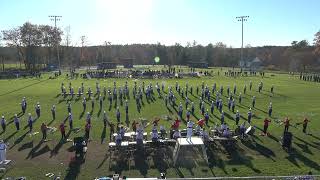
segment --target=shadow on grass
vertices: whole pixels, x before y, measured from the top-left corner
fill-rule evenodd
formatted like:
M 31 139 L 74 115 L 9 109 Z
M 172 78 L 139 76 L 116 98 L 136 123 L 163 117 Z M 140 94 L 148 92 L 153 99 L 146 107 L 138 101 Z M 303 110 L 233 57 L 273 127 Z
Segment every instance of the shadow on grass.
M 79 117 L 80 120 L 84 115 L 85 111 L 85 110 L 84 108 Z
M 169 167 L 169 166 L 168 162 L 165 161 L 165 157 L 167 152 L 162 149 L 161 149 L 157 150 L 157 151 L 155 156 L 153 156 L 153 160 L 155 168 L 157 168 L 160 173 L 162 172 L 166 173 L 166 172 Z
M 103 160 L 101 162 L 96 169 L 100 169 L 108 158 L 108 154 L 109 153 L 105 154 L 105 156 Z
M 234 121 L 234 120 L 233 116 L 228 113 L 224 112 L 225 117 L 233 121 Z
M 304 140 L 296 136 L 294 136 L 294 138 L 304 143 L 305 145 L 310 146 L 316 149 L 320 148 L 319 147 Z
M 166 106 L 166 107 L 170 114 L 173 114 L 172 110 L 168 107 L 170 106 Z
M 212 144 L 209 146 L 207 146 L 207 151 L 206 151 L 207 153 L 209 165 L 209 168 L 217 167 L 221 169 L 225 174 L 229 174 L 228 173 L 226 170 L 226 165 L 222 159 L 216 154 L 218 154 L 217 152 L 218 150 L 216 145 L 218 144 Z M 179 173 L 178 175 L 180 176 Z
M 46 145 L 42 148 L 39 151 L 39 149 L 43 143 L 45 141 L 40 141 L 36 146 L 32 148 L 30 152 L 29 152 L 27 157 L 26 158 L 26 159 L 30 159 L 28 158 L 32 159 L 38 156 L 50 151 L 51 150 L 48 145 Z
M 263 110 L 256 107 L 254 108 L 266 114 L 268 114 L 268 112 Z
M 69 164 L 67 171 L 66 169 L 67 173 L 66 176 L 63 178 L 66 180 L 73 180 L 77 179 L 78 176 L 80 172 L 81 166 L 85 161 L 86 160 L 80 160 L 72 159 Z
M 94 110 L 94 108 L 92 108 L 90 112 L 90 115 L 92 115 Z
M 18 151 L 22 151 L 26 149 L 34 147 L 33 146 L 33 141 L 31 141 L 29 142 L 22 145 L 20 145 L 22 146 L 18 148 Z
M 114 161 L 110 162 L 111 163 L 116 163 L 112 165 L 110 163 L 110 170 L 115 172 L 116 173 L 121 175 L 122 171 L 126 171 L 130 169 L 130 167 L 132 167 L 131 163 L 127 163 L 128 158 L 132 156 L 132 160 L 134 164 L 133 169 L 138 170 L 143 177 L 146 177 L 148 173 L 148 169 L 150 168 L 154 168 L 158 169 L 159 173 L 162 172 L 166 172 L 169 167 L 169 165 L 166 158 L 165 157 L 169 152 L 168 153 L 165 149 L 159 148 L 152 150 L 155 153 L 148 153 L 147 154 L 146 149 L 138 149 L 131 155 L 126 154 L 122 152 L 116 155 L 112 155 L 116 157 Z M 108 155 L 105 156 L 105 157 L 96 169 L 100 169 L 108 157 Z M 152 160 L 153 162 L 153 167 L 148 163 Z M 179 177 L 183 177 L 183 174 L 181 173 L 182 175 Z
M 20 143 L 26 136 L 28 133 L 29 132 L 25 132 L 23 135 L 16 139 L 14 143 L 10 148 L 11 149 L 16 145 Z
M 80 96 L 77 96 L 77 98 L 75 98 L 75 102 L 78 102 L 80 100 Z
M 130 119 L 129 121 L 129 116 L 130 115 L 126 114 L 126 116 L 125 120 L 126 118 L 125 122 L 127 127 L 129 127 Z
M 134 162 L 135 166 L 142 176 L 145 177 L 147 176 L 148 169 L 148 165 L 146 160 L 145 153 L 142 151 L 137 151 L 134 157 Z
M 227 163 L 229 165 L 244 165 L 246 166 L 256 173 L 262 173 L 259 169 L 255 168 L 252 162 L 250 161 L 254 158 L 245 155 L 244 149 L 243 151 L 239 146 L 234 146 L 236 147 L 229 149 L 231 148 L 226 148 L 227 151 L 229 155 L 230 159 Z
M 102 107 L 100 106 L 97 116 L 98 117 L 100 117 L 100 115 L 102 111 Z
M 67 143 L 67 141 L 62 139 L 61 138 L 59 142 L 53 149 L 52 151 L 51 149 L 50 158 L 58 154 L 61 147 L 66 143 Z M 69 135 L 70 137 L 71 131 L 70 129 L 66 135 L 66 138 L 64 139 L 68 139 Z
M 310 134 L 310 136 L 318 140 L 320 140 L 320 138 L 312 134 Z
M 67 100 L 64 99 L 60 99 L 58 102 L 58 104 L 60 104 L 65 101 Z
M 318 163 L 304 156 L 299 152 L 295 149 L 292 149 L 291 152 L 290 152 L 288 157 L 285 158 L 287 159 L 293 164 L 298 167 L 300 167 L 299 163 L 298 165 L 298 160 L 304 164 L 304 165 L 308 167 L 317 170 L 315 171 L 319 171 L 320 169 L 320 167 Z
M 106 127 L 104 127 L 101 135 L 101 143 L 102 145 L 105 141 L 106 137 Z
M 270 149 L 262 145 L 263 144 L 255 143 L 253 144 L 252 142 L 248 141 L 243 141 L 242 144 L 249 148 L 258 152 L 262 155 L 274 161 L 274 162 L 276 161 L 272 158 L 275 157 L 275 153 Z
M 300 149 L 301 147 L 301 149 L 304 153 L 313 154 L 310 150 L 308 145 L 304 143 L 305 144 L 294 142 L 294 144 L 298 146 Z
M 18 131 L 16 131 L 4 139 L 4 142 L 8 142 L 15 134 L 17 134 Z
M 55 119 L 53 119 L 46 125 L 49 126 L 53 123 Z

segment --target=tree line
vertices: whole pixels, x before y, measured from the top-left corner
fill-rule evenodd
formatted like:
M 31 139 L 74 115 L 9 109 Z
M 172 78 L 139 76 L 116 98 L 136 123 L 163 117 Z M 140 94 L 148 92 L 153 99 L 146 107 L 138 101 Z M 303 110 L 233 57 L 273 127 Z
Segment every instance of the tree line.
M 134 58 L 134 64 L 154 64 L 154 58 L 159 56 L 160 60 L 159 64 L 174 65 L 186 65 L 191 61 L 197 62 L 201 61 L 206 62 L 211 66 L 238 67 L 240 58 L 240 48 L 235 48 L 228 46 L 222 42 L 218 42 L 214 44 L 203 45 L 199 44 L 195 41 L 184 46 L 178 43 L 171 46 L 167 46 L 161 43 L 153 44 L 133 44 L 119 45 L 106 41 L 103 45 L 95 46 L 87 46 L 87 36 L 81 36 L 81 46 L 71 46 L 70 27 L 63 32 L 61 29 L 45 25 L 38 25 L 27 22 L 21 26 L 6 30 L 1 31 L 1 38 L 6 45 L 0 48 L 0 57 L 7 62 L 19 62 L 20 66 L 24 66 L 28 70 L 33 70 L 51 65 L 66 67 L 93 66 L 100 62 L 118 62 L 120 58 Z M 261 60 L 264 66 L 269 69 L 293 71 L 320 71 L 320 31 L 315 34 L 313 44 L 309 44 L 306 40 L 296 41 L 292 41 L 291 46 L 274 46 L 252 47 L 249 44 L 243 48 L 243 56 L 245 61 L 250 61 L 257 57 Z

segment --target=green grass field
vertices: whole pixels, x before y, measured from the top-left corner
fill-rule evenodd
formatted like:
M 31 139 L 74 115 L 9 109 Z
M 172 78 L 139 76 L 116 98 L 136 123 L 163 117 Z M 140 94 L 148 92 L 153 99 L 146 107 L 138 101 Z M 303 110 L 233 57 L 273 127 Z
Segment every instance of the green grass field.
M 245 83 L 248 87 L 249 81 L 253 81 L 253 88 L 251 92 L 247 87 L 247 94 L 243 96 L 242 106 L 238 102 L 236 107 L 245 118 L 251 103 L 251 97 L 256 95 L 256 106 L 253 110 L 255 115 L 252 121 L 259 128 L 263 129 L 263 120 L 267 115 L 269 101 L 273 102 L 273 121 L 269 127 L 270 137 L 259 136 L 260 130 L 256 131 L 255 143 L 250 143 L 238 141 L 235 150 L 229 151 L 218 144 L 214 151 L 210 167 L 201 165 L 190 167 L 181 166 L 176 167 L 168 166 L 163 169 L 167 172 L 167 177 L 197 177 L 230 176 L 277 175 L 307 174 L 310 170 L 314 174 L 319 174 L 320 170 L 320 133 L 318 128 L 320 124 L 318 118 L 320 114 L 320 84 L 309 82 L 301 81 L 296 77 L 283 74 L 275 74 L 267 73 L 263 80 L 260 76 L 254 77 L 248 77 L 234 78 L 222 76 L 220 72 L 220 76 L 196 78 L 143 80 L 147 84 L 164 83 L 166 92 L 169 85 L 174 86 L 176 81 L 184 88 L 187 81 L 191 87 L 200 86 L 202 81 L 211 88 L 215 81 L 218 90 L 222 84 L 224 88 L 224 95 L 226 95 L 226 87 L 230 84 L 230 91 L 234 90 L 232 85 L 237 84 L 237 93 L 242 92 Z M 24 128 L 27 123 L 27 114 L 21 117 L 22 128 L 17 133 L 12 119 L 13 115 L 21 111 L 20 103 L 23 97 L 27 97 L 28 105 L 28 111 L 35 115 L 34 105 L 39 101 L 41 105 L 41 117 L 34 123 L 34 131 L 40 131 L 41 121 L 56 127 L 67 117 L 67 101 L 59 96 L 61 82 L 65 83 L 66 89 L 70 81 L 64 75 L 57 79 L 48 79 L 48 75 L 44 75 L 41 79 L 32 78 L 24 79 L 0 80 L 0 113 L 6 117 L 8 126 L 6 131 L 1 133 L 1 138 L 9 143 L 7 158 L 13 160 L 13 167 L 0 176 L 5 177 L 16 176 L 25 176 L 31 179 L 47 179 L 44 174 L 51 172 L 56 174 L 60 173 L 64 179 L 87 179 L 114 174 L 114 168 L 109 171 L 109 160 L 106 155 L 109 138 L 109 128 L 103 133 L 102 113 L 99 114 L 99 106 L 97 101 L 93 110 L 92 132 L 85 163 L 77 166 L 69 167 L 69 162 L 75 153 L 67 151 L 73 144 L 69 142 L 59 143 L 60 135 L 58 131 L 47 136 L 51 141 L 40 143 L 41 133 L 31 137 Z M 140 113 L 136 110 L 135 101 L 132 97 L 129 102 L 129 121 L 142 117 L 151 121 L 154 117 L 161 117 L 165 115 L 176 116 L 176 112 L 172 108 L 166 109 L 163 99 L 159 99 L 156 92 L 154 102 L 147 103 L 144 96 L 144 105 Z M 293 150 L 290 154 L 283 150 L 279 142 L 284 127 L 277 124 L 274 119 L 283 119 L 287 116 L 292 119 L 291 124 L 301 122 L 306 115 L 311 121 L 308 128 L 312 135 L 302 134 L 302 126 L 290 127 L 290 131 L 294 134 L 293 141 Z M 122 175 L 137 177 L 155 177 L 163 170 L 156 165 L 149 167 L 135 167 L 118 169 Z M 72 108 L 74 119 L 74 126 L 83 128 L 85 124 L 85 116 L 79 119 L 82 109 L 81 100 L 72 99 Z M 106 79 L 99 81 L 101 87 L 113 86 L 113 81 L 122 86 L 128 81 L 131 97 L 132 93 L 133 79 Z M 227 109 L 227 97 L 223 96 L 223 101 L 226 121 L 231 128 L 235 128 L 234 114 Z M 80 79 L 71 81 L 76 91 L 83 81 L 86 88 L 90 86 L 95 91 L 96 79 L 87 80 Z M 107 111 L 110 119 L 116 122 L 114 105 L 108 112 L 109 103 L 106 98 L 103 109 Z M 193 95 L 188 95 L 195 104 L 197 117 L 201 117 L 198 107 L 199 99 L 194 87 Z M 219 123 L 220 114 L 215 108 L 214 115 L 210 115 L 210 126 L 214 122 Z M 57 117 L 53 122 L 50 109 L 54 103 L 57 107 Z M 257 93 L 257 87 L 260 80 L 265 84 L 262 93 Z M 74 137 L 84 135 L 84 130 L 77 133 L 72 132 L 69 136 L 70 140 Z M 171 123 L 163 119 L 159 122 L 169 128 Z M 120 106 L 122 118 L 126 116 L 124 106 Z M 270 88 L 274 84 L 275 95 L 271 97 Z M 91 104 L 88 100 L 87 110 L 91 111 Z M 107 142 L 102 142 L 102 137 L 106 137 Z M 182 98 L 177 96 L 177 104 Z M 184 129 L 186 126 L 183 122 L 181 125 Z M 142 83 L 142 80 L 137 80 L 138 84 Z M 205 108 L 210 108 L 208 103 Z

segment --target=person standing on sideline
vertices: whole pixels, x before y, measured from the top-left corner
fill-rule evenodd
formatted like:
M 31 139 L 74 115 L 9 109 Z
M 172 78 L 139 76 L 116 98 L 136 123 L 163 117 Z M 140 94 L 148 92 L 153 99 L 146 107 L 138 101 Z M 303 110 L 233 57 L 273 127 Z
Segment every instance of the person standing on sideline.
M 270 102 L 268 112 L 269 117 L 271 117 L 272 113 L 272 102 Z
M 204 115 L 206 125 L 209 126 L 208 123 L 209 125 L 209 117 L 208 108 Z
M 54 104 L 51 109 L 52 117 L 53 120 L 55 120 L 56 116 L 56 108 Z
M 306 130 L 307 126 L 310 121 L 311 120 L 309 120 L 305 117 L 303 121 L 303 133 L 307 134 L 306 133 Z
M 23 99 L 21 103 L 22 114 L 23 113 L 24 115 L 27 107 L 27 102 L 25 97 L 23 97 Z
M 100 109 L 102 109 L 103 103 L 103 98 L 100 94 L 99 97 L 99 101 Z
M 235 117 L 236 125 L 238 125 L 240 118 L 240 114 L 238 110 L 237 109 Z
M 269 124 L 270 122 L 271 124 L 271 120 L 270 120 L 266 118 L 265 117 L 264 124 L 264 130 L 263 131 L 264 135 L 267 135 L 267 137 L 269 133 L 267 132 Z
M 82 100 L 83 107 L 83 111 L 87 110 L 86 109 L 86 99 L 87 98 L 83 97 L 83 102 Z
M 290 125 L 290 121 L 288 117 L 286 117 L 283 123 L 284 123 L 285 129 L 284 127 L 284 132 L 288 132 L 289 127 Z
M 94 108 L 95 101 L 93 97 L 91 97 L 91 105 L 92 111 Z
M 106 111 L 104 111 L 103 114 L 103 118 L 104 128 L 106 128 L 108 121 L 108 119 Z
M 90 134 L 91 124 L 89 123 L 88 122 L 85 126 L 85 137 L 88 141 L 89 140 Z
M 71 112 L 70 112 L 68 117 L 70 130 L 74 129 L 73 128 L 73 117 Z
M 28 119 L 29 133 L 31 133 L 33 128 L 33 119 L 31 115 L 31 113 L 27 114 L 29 115 Z
M 16 130 L 19 131 L 20 127 L 20 121 L 16 113 L 14 117 L 14 121 L 16 128 Z
M 2 116 L 1 121 L 1 125 L 4 133 L 6 130 L 6 121 L 4 116 Z
M 64 123 L 61 123 L 59 127 L 61 134 L 61 140 L 65 140 L 66 136 L 65 131 L 65 127 Z
M 215 102 L 213 101 L 211 102 L 211 106 L 210 111 L 211 109 L 211 114 L 215 113 L 214 112 L 214 110 Z
M 41 127 L 41 131 L 43 136 L 42 137 L 42 141 L 46 140 L 47 136 L 47 127 L 45 123 L 42 123 Z
M 39 102 L 37 102 L 37 104 L 35 108 L 37 116 L 38 119 L 40 117 L 40 113 L 41 111 Z
M 194 116 L 195 109 L 194 102 L 191 102 L 191 112 Z
M 248 114 L 248 123 L 251 124 L 252 114 L 251 108 L 250 107 Z
M 221 124 L 225 123 L 224 122 L 224 112 L 222 110 L 221 115 Z
M 252 98 L 252 106 L 254 109 L 256 101 L 256 97 L 254 95 Z

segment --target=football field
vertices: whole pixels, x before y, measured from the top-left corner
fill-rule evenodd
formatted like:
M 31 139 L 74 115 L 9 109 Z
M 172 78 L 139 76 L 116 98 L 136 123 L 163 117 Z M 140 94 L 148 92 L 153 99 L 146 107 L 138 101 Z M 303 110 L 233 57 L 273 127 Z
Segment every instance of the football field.
M 96 177 L 111 175 L 116 172 L 129 177 L 157 177 L 162 172 L 166 172 L 167 177 L 197 177 L 230 176 L 288 175 L 312 173 L 319 174 L 320 170 L 320 121 L 320 83 L 301 81 L 298 76 L 268 72 L 263 79 L 261 76 L 235 77 L 226 77 L 223 72 L 218 76 L 215 69 L 213 76 L 205 76 L 194 78 L 168 79 L 74 79 L 70 80 L 65 74 L 55 79 L 49 79 L 50 74 L 45 74 L 40 78 L 23 78 L 7 80 L 0 80 L 0 115 L 4 115 L 7 123 L 6 132 L 0 131 L 0 138 L 9 143 L 7 151 L 7 159 L 13 160 L 11 168 L 0 176 L 5 177 L 12 177 L 25 176 L 31 179 L 49 179 L 44 175 L 48 173 L 60 174 L 63 179 L 92 179 Z M 195 115 L 190 117 L 194 122 L 203 117 L 200 112 L 199 103 L 202 81 L 211 91 L 213 83 L 216 83 L 218 91 L 222 85 L 225 89 L 222 97 L 225 120 L 231 129 L 235 129 L 234 113 L 227 108 L 227 86 L 233 93 L 233 86 L 237 85 L 236 100 L 236 108 L 242 116 L 240 123 L 246 120 L 253 96 L 257 97 L 255 107 L 252 108 L 253 116 L 252 123 L 257 127 L 253 141 L 237 141 L 235 147 L 231 150 L 218 143 L 213 145 L 211 155 L 209 152 L 209 165 L 195 164 L 190 165 L 183 163 L 175 167 L 169 162 L 159 164 L 156 158 L 141 160 L 133 162 L 130 167 L 116 162 L 110 162 L 107 152 L 108 148 L 110 128 L 103 129 L 103 111 L 107 111 L 108 119 L 116 124 L 116 109 L 118 105 L 121 113 L 121 121 L 125 126 L 125 109 L 124 102 L 110 105 L 106 97 L 101 109 L 99 105 L 98 96 L 94 96 L 95 106 L 91 109 L 91 100 L 87 100 L 87 110 L 83 111 L 82 98 L 62 97 L 60 88 L 62 81 L 68 91 L 69 81 L 77 94 L 78 88 L 84 83 L 85 91 L 89 87 L 96 93 L 96 82 L 98 82 L 102 92 L 104 86 L 113 88 L 114 81 L 118 87 L 123 87 L 127 80 L 130 92 L 129 107 L 129 128 L 133 120 L 145 119 L 151 123 L 155 117 L 161 118 L 159 125 L 164 125 L 169 131 L 172 121 L 166 117 L 177 118 L 176 109 L 170 105 L 166 106 L 163 97 L 167 95 L 169 85 L 177 98 L 176 103 L 183 103 L 183 115 L 185 119 L 185 96 L 181 96 L 175 90 L 176 81 L 184 90 L 187 82 L 189 87 L 193 86 L 193 93 L 189 92 L 188 97 L 195 105 Z M 59 128 L 59 124 L 67 118 L 67 101 L 71 102 L 74 126 L 81 129 L 77 131 L 69 131 L 68 122 L 66 128 L 68 139 L 84 135 L 84 129 L 87 111 L 92 113 L 92 127 L 85 162 L 81 164 L 69 164 L 75 153 L 70 151 L 73 143 L 60 141 L 60 134 L 59 130 L 48 134 L 49 141 L 43 143 L 40 128 L 42 121 L 50 127 Z M 141 111 L 137 110 L 136 102 L 131 92 L 135 81 L 139 87 L 144 80 L 146 87 L 151 82 L 153 87 L 158 83 L 165 86 L 160 98 L 155 88 L 152 100 L 147 101 L 144 94 Z M 280 142 L 284 127 L 281 122 L 285 117 L 289 117 L 291 125 L 289 131 L 293 133 L 292 151 L 288 153 L 281 148 Z M 27 124 L 28 112 L 36 118 L 35 106 L 38 101 L 41 106 L 41 116 L 34 123 L 33 132 L 39 132 L 39 134 L 29 135 Z M 273 111 L 269 128 L 270 136 L 260 136 L 263 125 L 263 120 L 268 116 L 268 106 L 272 101 Z M 26 113 L 20 117 L 21 130 L 17 131 L 12 118 L 21 112 L 21 101 L 25 96 L 28 104 Z M 205 99 L 205 108 L 209 109 L 210 117 L 208 130 L 220 122 L 220 113 L 215 107 L 213 115 L 210 111 L 210 103 Z M 305 116 L 311 121 L 308 125 L 308 134 L 303 133 L 301 124 Z M 52 104 L 56 105 L 56 119 L 52 121 L 51 110 Z M 263 81 L 263 90 L 258 93 L 258 84 Z M 238 104 L 238 98 L 240 91 L 242 95 L 242 103 Z M 186 124 L 183 120 L 179 128 L 186 128 Z M 274 85 L 274 95 L 270 93 L 270 87 Z M 248 92 L 243 93 L 243 88 L 246 83 Z M 248 90 L 250 80 L 253 85 L 252 90 Z M 215 94 L 211 93 L 211 100 L 215 101 Z M 199 89 L 199 94 L 195 93 L 197 85 Z M 151 125 L 146 131 L 151 132 Z M 113 164 L 109 170 L 109 163 Z

